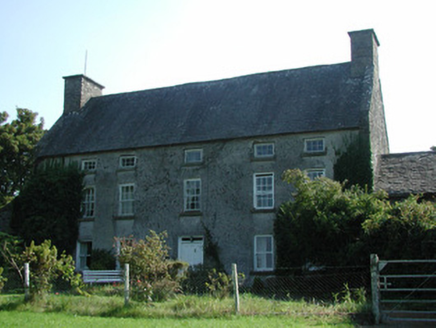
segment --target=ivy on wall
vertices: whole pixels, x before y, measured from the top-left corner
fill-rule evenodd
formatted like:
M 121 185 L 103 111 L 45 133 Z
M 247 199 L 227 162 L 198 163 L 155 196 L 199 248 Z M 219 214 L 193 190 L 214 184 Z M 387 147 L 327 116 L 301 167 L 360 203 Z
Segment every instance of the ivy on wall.
M 338 157 L 336 162 L 334 165 L 334 180 L 344 183 L 347 188 L 355 185 L 372 190 L 373 184 L 373 174 L 371 154 L 370 143 L 369 138 L 360 134 L 357 136 L 345 141 L 346 146 L 345 150 L 335 150 Z

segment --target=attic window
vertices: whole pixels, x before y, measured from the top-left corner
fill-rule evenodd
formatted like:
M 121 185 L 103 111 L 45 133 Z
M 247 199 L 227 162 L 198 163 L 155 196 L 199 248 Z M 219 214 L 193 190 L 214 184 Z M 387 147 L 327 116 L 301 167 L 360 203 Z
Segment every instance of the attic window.
M 120 157 L 120 167 L 123 168 L 132 168 L 136 166 L 136 157 L 134 156 L 124 156 Z
M 203 160 L 203 153 L 202 149 L 188 149 L 190 150 L 185 150 L 185 163 L 188 164 L 197 163 L 201 163 Z
M 324 138 L 313 138 L 311 139 L 305 139 L 305 143 L 304 150 L 306 153 L 321 153 L 325 151 L 325 142 Z
M 326 176 L 325 175 L 325 169 L 310 169 L 306 170 L 306 172 L 307 176 L 312 180 L 315 180 L 317 178 Z
M 254 156 L 257 158 L 263 158 L 270 157 L 274 156 L 274 144 L 272 143 L 260 143 L 254 145 Z
M 90 160 L 82 160 L 81 165 L 82 170 L 87 171 L 95 171 L 96 169 L 97 161 L 94 159 Z

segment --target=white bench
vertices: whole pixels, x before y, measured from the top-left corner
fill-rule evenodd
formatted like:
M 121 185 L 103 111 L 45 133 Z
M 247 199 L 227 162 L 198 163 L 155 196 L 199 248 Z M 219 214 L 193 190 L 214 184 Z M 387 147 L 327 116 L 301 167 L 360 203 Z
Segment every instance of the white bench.
M 84 283 L 91 283 L 89 284 L 98 283 L 105 283 L 124 282 L 124 270 L 84 270 L 82 273 L 82 278 Z

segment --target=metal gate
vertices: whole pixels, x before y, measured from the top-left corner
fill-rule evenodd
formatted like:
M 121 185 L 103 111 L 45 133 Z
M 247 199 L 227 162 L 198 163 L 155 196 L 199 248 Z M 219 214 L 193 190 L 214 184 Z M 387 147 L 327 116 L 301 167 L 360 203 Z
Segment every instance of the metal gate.
M 375 317 L 376 323 L 385 322 L 421 322 L 436 323 L 436 260 L 379 260 L 378 256 L 374 254 L 371 257 L 371 279 L 373 312 Z

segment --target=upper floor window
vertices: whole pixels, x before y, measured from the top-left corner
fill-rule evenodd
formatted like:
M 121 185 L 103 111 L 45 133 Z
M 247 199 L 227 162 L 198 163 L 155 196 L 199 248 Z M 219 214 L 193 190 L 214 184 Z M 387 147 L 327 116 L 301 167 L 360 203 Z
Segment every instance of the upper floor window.
M 90 159 L 88 160 L 82 160 L 81 165 L 81 169 L 85 171 L 95 171 L 97 166 L 97 162 L 96 159 Z
M 132 215 L 134 214 L 135 186 L 134 184 L 124 184 L 119 186 L 119 215 L 123 216 Z
M 272 143 L 260 143 L 254 145 L 254 156 L 258 158 L 262 158 L 275 156 L 274 155 L 274 144 Z
M 312 180 L 313 180 L 320 177 L 324 177 L 325 175 L 325 169 L 310 169 L 306 170 L 306 172 L 307 176 Z
M 274 206 L 274 173 L 260 173 L 258 174 L 254 174 L 254 209 L 272 209 Z
M 95 188 L 93 187 L 87 187 L 84 191 L 84 197 L 82 203 L 82 209 L 83 217 L 85 218 L 89 218 L 94 217 L 95 213 Z
M 132 168 L 136 166 L 136 157 L 134 156 L 121 156 L 120 159 L 120 167 L 123 168 Z
M 273 235 L 259 235 L 255 236 L 254 245 L 254 267 L 255 271 L 272 271 L 274 268 L 274 252 Z
M 190 150 L 185 150 L 185 162 L 186 164 L 193 163 L 201 163 L 203 160 L 203 153 L 202 149 L 188 149 Z
M 201 209 L 201 180 L 199 179 L 191 179 L 187 180 L 184 180 L 184 210 L 187 211 L 200 211 Z
M 325 139 L 323 138 L 313 138 L 311 139 L 305 139 L 305 144 L 304 151 L 307 153 L 320 153 L 325 151 Z

